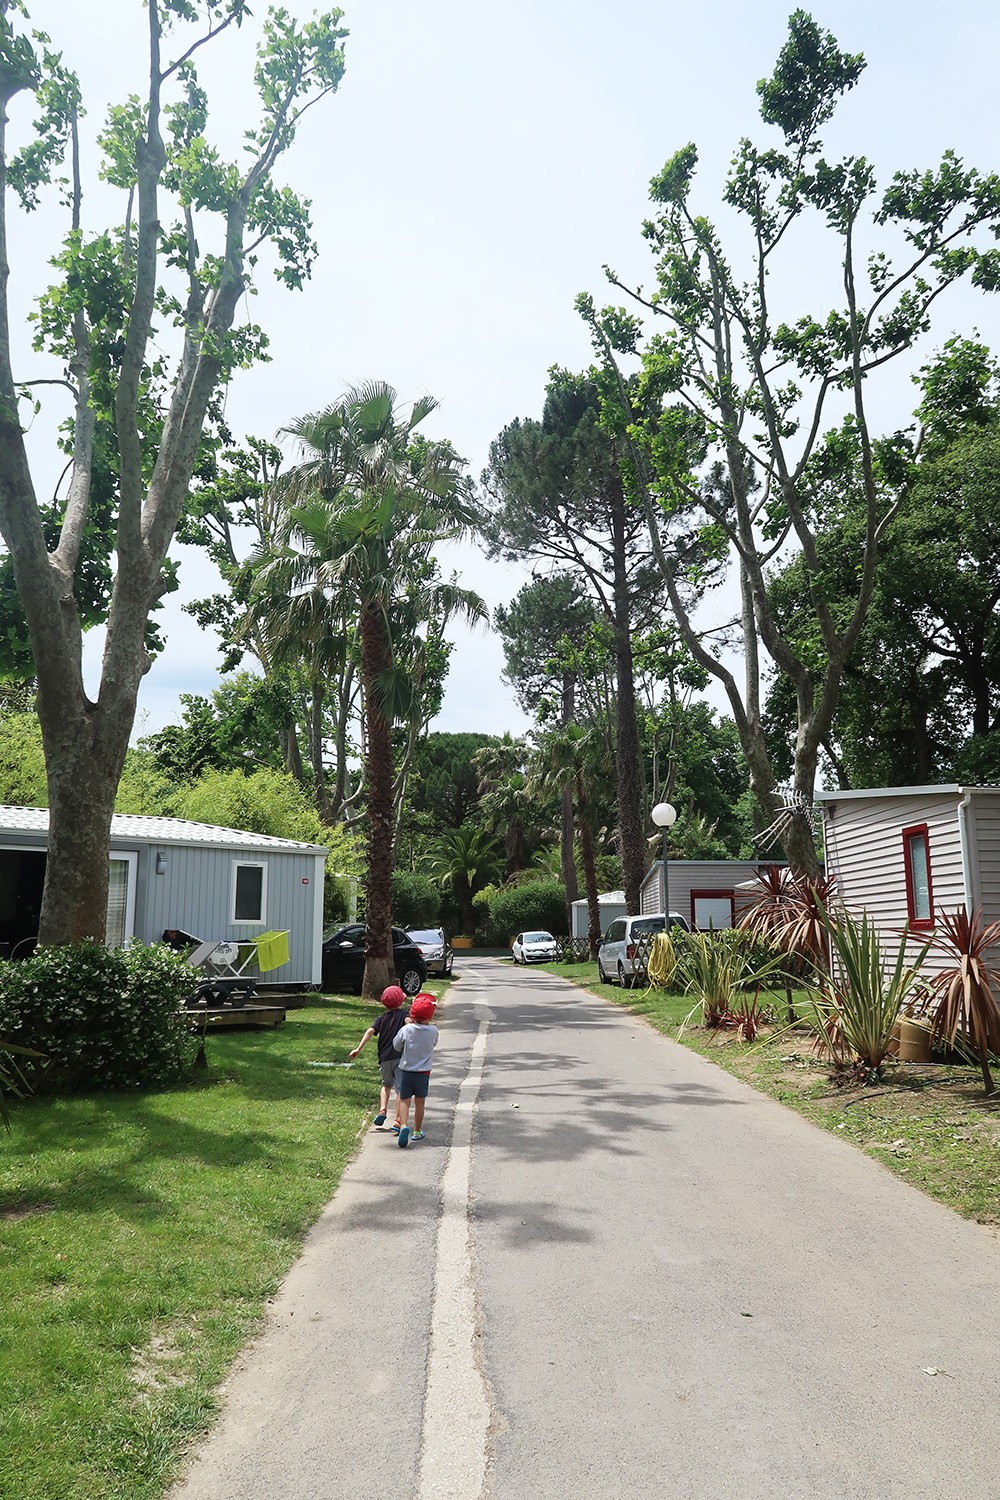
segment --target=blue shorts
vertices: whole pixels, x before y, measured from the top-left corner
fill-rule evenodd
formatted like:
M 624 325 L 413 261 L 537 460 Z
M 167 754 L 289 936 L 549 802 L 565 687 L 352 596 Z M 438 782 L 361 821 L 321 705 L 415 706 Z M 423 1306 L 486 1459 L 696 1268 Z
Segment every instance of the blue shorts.
M 400 1069 L 398 1075 L 398 1087 L 400 1099 L 405 1100 L 412 1098 L 424 1098 L 428 1097 L 430 1072 L 416 1071 L 407 1071 Z

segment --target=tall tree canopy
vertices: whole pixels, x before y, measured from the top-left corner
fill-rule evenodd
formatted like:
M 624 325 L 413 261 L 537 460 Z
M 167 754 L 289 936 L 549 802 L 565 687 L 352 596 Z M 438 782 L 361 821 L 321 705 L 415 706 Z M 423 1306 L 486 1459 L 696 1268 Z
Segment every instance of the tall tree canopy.
M 78 80 L 44 35 L 28 30 L 21 0 L 0 0 L 0 530 L 10 554 L 34 659 L 50 804 L 49 852 L 40 927 L 41 941 L 55 944 L 105 934 L 110 817 L 134 719 L 138 686 L 149 665 L 146 621 L 169 581 L 167 554 L 184 506 L 213 398 L 232 372 L 258 356 L 266 341 L 260 328 L 235 322 L 259 256 L 271 246 L 278 280 L 297 288 L 308 275 L 314 252 L 306 203 L 273 177 L 307 110 L 337 89 L 345 66 L 339 10 L 299 24 L 283 8 L 268 10 L 261 26 L 254 77 L 256 106 L 247 110 L 241 158 L 228 162 L 208 137 L 208 100 L 195 72 L 199 54 L 249 18 L 247 0 L 146 0 L 148 51 L 135 68 L 144 88 L 113 107 L 100 137 L 102 180 L 120 195 L 120 217 L 110 229 L 88 226 Z M 8 252 L 13 196 L 29 212 L 64 170 L 67 174 L 65 237 L 51 248 L 58 281 L 37 302 L 35 345 L 42 384 L 63 385 L 71 393 L 70 470 L 58 517 L 38 501 L 21 428 L 20 401 L 37 372 L 13 364 Z M 95 585 L 106 592 L 107 632 L 100 685 L 91 699 L 82 675 L 82 626 L 93 618 Z M 103 564 L 94 569 L 90 546 L 96 527 L 106 539 Z M 178 358 L 167 358 L 171 328 L 177 330 Z
M 653 546 L 675 616 L 694 658 L 724 686 L 748 762 L 753 789 L 766 820 L 774 815 L 777 778 L 763 723 L 761 645 L 795 697 L 792 787 L 806 809 L 811 804 L 820 745 L 830 729 L 848 661 L 860 637 L 876 584 L 879 544 L 909 495 L 918 440 L 904 431 L 881 436 L 872 428 L 869 389 L 927 333 L 936 300 L 961 278 L 992 292 L 1000 280 L 1000 256 L 992 233 L 1000 221 L 1000 179 L 968 168 L 949 150 L 934 169 L 897 172 L 881 192 L 871 162 L 859 155 L 828 161 L 820 135 L 865 68 L 863 56 L 847 53 L 803 11 L 795 11 L 773 75 L 758 85 L 762 121 L 778 131 L 765 145 L 741 140 L 722 194 L 730 215 L 724 232 L 693 203 L 698 151 L 690 144 L 670 159 L 652 183 L 653 216 L 643 229 L 654 255 L 654 289 L 628 288 L 611 270 L 608 277 L 645 311 L 636 316 L 578 299 L 605 367 L 615 377 L 605 421 L 626 424 L 632 443 L 627 475 L 631 495 L 646 505 Z M 745 667 L 741 684 L 719 648 L 702 637 L 682 586 L 691 576 L 684 540 L 699 535 L 703 553 L 729 565 L 738 582 Z M 797 249 L 796 231 L 806 225 L 823 228 L 840 271 L 827 308 L 783 317 L 788 281 L 774 299 L 774 282 L 796 254 L 823 263 L 812 248 Z M 858 496 L 860 518 L 851 595 L 837 597 L 820 547 L 830 496 L 850 487 Z M 816 649 L 803 654 L 775 609 L 768 587 L 768 565 L 793 547 L 801 556 Z M 809 819 L 789 814 L 784 823 L 784 848 L 796 867 L 818 868 Z M 620 378 L 621 361 L 642 350 L 642 376 L 637 389 Z M 671 545 L 659 545 L 665 521 L 672 529 Z M 647 313 L 653 330 L 643 345 L 642 317 Z
M 481 509 L 480 528 L 493 555 L 550 560 L 558 572 L 553 590 L 565 592 L 567 575 L 584 588 L 590 602 L 610 623 L 615 667 L 616 756 L 621 860 L 629 910 L 638 910 L 639 891 L 645 868 L 644 800 L 635 695 L 632 636 L 638 625 L 659 605 L 649 588 L 650 546 L 644 515 L 627 493 L 622 472 L 623 453 L 615 436 L 603 425 L 599 383 L 591 376 L 554 371 L 550 377 L 541 421 L 520 419 L 510 424 L 491 445 L 490 464 L 482 478 L 488 501 Z

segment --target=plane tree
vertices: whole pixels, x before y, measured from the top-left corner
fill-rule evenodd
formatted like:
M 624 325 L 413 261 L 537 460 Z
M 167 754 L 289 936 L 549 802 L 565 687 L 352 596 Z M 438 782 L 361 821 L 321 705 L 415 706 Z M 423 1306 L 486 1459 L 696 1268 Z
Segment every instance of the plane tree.
M 168 552 L 183 510 L 213 402 L 232 374 L 264 352 L 265 333 L 236 316 L 263 260 L 290 289 L 302 286 L 314 257 L 307 203 L 274 176 L 309 110 L 337 89 L 344 69 L 344 31 L 335 10 L 299 24 L 283 8 L 270 9 L 262 20 L 240 158 L 229 160 L 210 142 L 208 98 L 195 71 L 204 48 L 216 51 L 251 14 L 245 0 L 146 0 L 146 54 L 134 61 L 143 88 L 114 105 L 98 138 L 104 160 L 91 170 L 81 129 L 83 102 L 77 78 L 44 34 L 32 30 L 22 0 L 0 0 L 0 523 L 26 622 L 37 683 L 50 806 L 49 850 L 39 932 L 42 943 L 66 943 L 105 935 L 110 819 L 134 720 L 138 688 L 150 663 L 146 625 L 170 578 Z M 16 206 L 30 212 L 50 188 L 64 200 L 65 224 L 51 251 L 56 280 L 39 298 L 34 318 L 36 368 L 12 344 L 11 326 L 27 298 L 12 303 L 8 239 L 16 229 Z M 39 496 L 25 445 L 23 398 L 53 385 L 70 395 L 69 474 L 57 521 Z M 84 683 L 82 631 L 92 612 L 94 587 L 105 589 L 107 626 L 99 684 L 92 694 Z M 108 227 L 91 227 L 85 190 L 97 175 L 120 197 L 120 217 Z M 107 540 L 105 569 L 85 577 L 91 528 L 99 524 Z M 111 477 L 95 509 L 97 472 Z

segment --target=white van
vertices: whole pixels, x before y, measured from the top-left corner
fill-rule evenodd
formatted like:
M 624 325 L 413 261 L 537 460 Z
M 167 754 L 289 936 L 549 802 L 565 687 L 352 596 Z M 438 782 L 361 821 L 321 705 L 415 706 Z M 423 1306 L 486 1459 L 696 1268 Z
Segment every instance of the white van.
M 664 914 L 648 914 L 641 916 L 628 916 L 615 920 L 608 929 L 598 953 L 598 976 L 602 983 L 613 983 L 617 981 L 623 987 L 633 987 L 646 979 L 646 945 L 637 945 L 636 940 L 666 930 L 666 918 Z M 690 932 L 690 924 L 680 913 L 670 912 L 670 927 Z

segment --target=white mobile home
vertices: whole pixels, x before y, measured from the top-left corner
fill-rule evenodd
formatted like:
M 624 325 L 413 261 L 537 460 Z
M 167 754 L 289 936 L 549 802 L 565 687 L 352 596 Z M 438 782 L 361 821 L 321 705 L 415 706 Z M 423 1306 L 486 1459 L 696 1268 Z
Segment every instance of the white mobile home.
M 785 863 L 780 860 L 673 860 L 668 857 L 667 880 L 670 910 L 687 918 L 693 930 L 722 929 L 735 926 L 741 885 L 753 880 L 759 871 L 769 865 Z M 647 872 L 640 889 L 640 915 L 664 912 L 663 862 L 658 859 Z
M 866 911 L 893 950 L 903 929 L 921 944 L 935 931 L 939 916 L 964 905 L 970 913 L 981 909 L 987 921 L 1000 919 L 1000 787 L 971 787 L 944 785 L 819 792 L 815 795 L 823 813 L 827 873 L 836 877 L 839 894 L 850 914 Z M 948 962 L 931 952 L 924 965 L 931 970 Z
M 600 915 L 600 928 L 602 935 L 614 920 L 627 914 L 624 890 L 599 894 L 598 900 Z M 586 939 L 588 935 L 588 910 L 586 898 L 572 902 L 572 938 Z
M 178 929 L 204 940 L 247 941 L 270 929 L 289 930 L 289 962 L 266 977 L 278 986 L 320 984 L 325 850 L 321 846 L 169 818 L 115 815 L 111 827 L 108 944 L 119 945 L 134 937 L 145 943 L 159 941 L 167 930 Z M 37 933 L 48 836 L 48 809 L 0 806 L 0 952 L 10 955 L 25 950 Z

